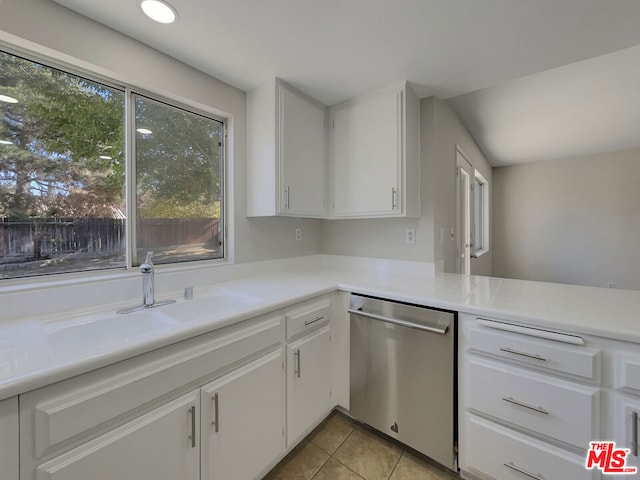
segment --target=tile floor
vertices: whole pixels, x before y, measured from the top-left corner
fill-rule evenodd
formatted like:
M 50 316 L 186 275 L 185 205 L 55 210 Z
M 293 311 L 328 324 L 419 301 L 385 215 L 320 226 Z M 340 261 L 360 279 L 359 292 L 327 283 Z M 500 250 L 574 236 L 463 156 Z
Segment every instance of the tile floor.
M 443 469 L 432 465 L 361 427 L 339 412 L 335 412 L 306 438 L 266 476 L 263 480 L 459 480 L 458 476 Z

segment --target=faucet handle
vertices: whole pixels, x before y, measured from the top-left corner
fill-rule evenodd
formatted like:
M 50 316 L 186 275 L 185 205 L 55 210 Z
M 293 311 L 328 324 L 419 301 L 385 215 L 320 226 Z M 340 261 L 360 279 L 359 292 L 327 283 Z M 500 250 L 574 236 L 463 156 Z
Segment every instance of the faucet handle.
M 152 259 L 153 251 L 148 251 L 146 255 L 146 259 L 140 266 L 140 271 L 143 273 L 149 273 L 153 272 L 154 266 Z

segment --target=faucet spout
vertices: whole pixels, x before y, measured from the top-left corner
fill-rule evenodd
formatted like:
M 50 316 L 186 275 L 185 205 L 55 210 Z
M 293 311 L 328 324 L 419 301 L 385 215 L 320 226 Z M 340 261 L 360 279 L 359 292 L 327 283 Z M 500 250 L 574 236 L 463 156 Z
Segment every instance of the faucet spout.
M 149 251 L 147 254 L 146 259 L 140 266 L 140 270 L 143 275 L 143 307 L 149 307 L 155 304 L 154 265 L 152 259 L 153 252 Z

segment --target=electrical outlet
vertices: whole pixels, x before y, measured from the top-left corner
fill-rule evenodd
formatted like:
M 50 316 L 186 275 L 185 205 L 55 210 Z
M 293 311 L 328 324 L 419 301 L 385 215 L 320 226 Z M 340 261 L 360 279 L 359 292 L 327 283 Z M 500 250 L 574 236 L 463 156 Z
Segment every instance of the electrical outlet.
M 295 237 L 296 241 L 301 241 L 302 239 L 302 228 L 298 227 L 295 230 Z
M 416 238 L 416 233 L 415 229 L 406 229 L 405 238 L 407 243 L 411 244 L 415 244 Z

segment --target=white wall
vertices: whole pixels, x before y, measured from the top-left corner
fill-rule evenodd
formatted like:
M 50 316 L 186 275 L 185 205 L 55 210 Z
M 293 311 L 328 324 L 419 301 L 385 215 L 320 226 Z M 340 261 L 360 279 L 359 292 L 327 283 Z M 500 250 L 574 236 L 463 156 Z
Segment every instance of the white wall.
M 321 221 L 277 218 L 256 220 L 246 218 L 246 96 L 244 92 L 196 70 L 180 62 L 48 0 L 1 0 L 0 5 L 0 42 L 48 57 L 63 63 L 179 101 L 229 118 L 230 132 L 228 146 L 233 162 L 229 180 L 235 205 L 233 217 L 229 221 L 234 238 L 236 263 L 319 253 Z M 295 242 L 295 229 L 299 225 L 304 229 L 303 241 Z
M 457 223 L 456 203 L 457 199 L 456 186 L 457 182 L 456 171 L 456 147 L 460 147 L 468 160 L 488 182 L 490 199 L 492 188 L 492 168 L 480 150 L 449 102 L 430 98 L 422 101 L 432 103 L 430 115 L 428 119 L 427 128 L 433 129 L 431 144 L 423 147 L 423 163 L 428 169 L 428 182 L 427 189 L 430 193 L 434 211 L 435 261 L 444 265 L 444 272 L 456 272 L 456 250 L 457 242 L 450 239 L 451 228 L 456 229 Z M 471 261 L 471 274 L 490 276 L 492 272 L 492 260 L 493 248 L 490 241 L 490 251 Z M 444 242 L 440 242 L 440 229 L 444 232 Z
M 640 289 L 640 257 L 638 253 L 638 241 L 640 237 L 640 194 L 638 190 L 640 175 L 640 149 L 636 149 L 589 156 L 498 168 L 494 169 L 493 226 L 494 247 L 493 266 L 495 276 L 606 287 L 610 281 L 618 288 Z
M 333 220 L 325 222 L 322 252 L 328 254 L 369 256 L 399 260 L 409 260 L 435 263 L 436 267 L 448 272 L 456 272 L 456 242 L 450 239 L 450 232 L 456 225 L 456 144 L 461 147 L 474 165 L 491 185 L 492 177 L 491 167 L 448 102 L 429 97 L 421 100 L 421 218 L 372 219 L 360 220 Z M 472 274 L 491 275 L 491 252 L 472 262 Z M 416 228 L 416 244 L 408 244 L 404 241 L 406 228 Z M 440 244 L 440 227 L 444 232 L 444 239 Z

